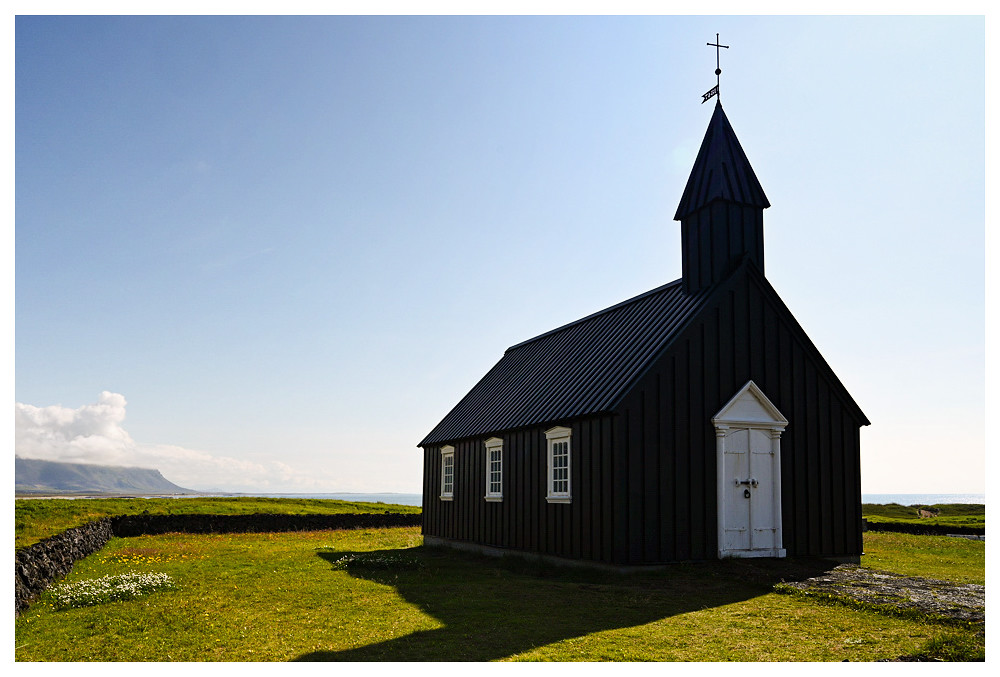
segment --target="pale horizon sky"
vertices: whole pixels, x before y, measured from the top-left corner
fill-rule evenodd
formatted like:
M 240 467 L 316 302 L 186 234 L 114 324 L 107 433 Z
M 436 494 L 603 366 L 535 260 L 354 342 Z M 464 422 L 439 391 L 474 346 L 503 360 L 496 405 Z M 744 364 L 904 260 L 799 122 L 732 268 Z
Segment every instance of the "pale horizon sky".
M 15 19 L 14 341 L 15 454 L 37 458 L 154 467 L 180 486 L 207 491 L 420 493 L 422 456 L 416 445 L 502 355 L 505 348 L 680 277 L 680 233 L 672 217 L 715 104 L 699 102 L 715 82 L 715 33 L 723 40 L 721 101 L 772 206 L 764 212 L 766 276 L 873 424 L 862 430 L 862 490 L 866 493 L 985 493 L 986 34 L 984 17 L 715 16 L 638 17 L 43 17 Z

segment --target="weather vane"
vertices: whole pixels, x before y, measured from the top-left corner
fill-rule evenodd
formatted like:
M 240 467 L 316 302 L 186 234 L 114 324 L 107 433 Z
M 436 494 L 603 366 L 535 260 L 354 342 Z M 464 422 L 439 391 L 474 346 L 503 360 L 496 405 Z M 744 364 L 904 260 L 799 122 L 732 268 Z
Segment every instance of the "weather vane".
M 702 103 L 704 103 L 714 96 L 717 96 L 721 102 L 721 98 L 719 89 L 721 70 L 719 63 L 719 49 L 724 48 L 728 49 L 729 46 L 720 44 L 719 38 L 719 34 L 717 33 L 716 43 L 707 43 L 707 46 L 712 46 L 716 47 L 717 57 L 717 67 L 715 71 L 717 78 L 717 85 L 703 95 L 703 99 Z

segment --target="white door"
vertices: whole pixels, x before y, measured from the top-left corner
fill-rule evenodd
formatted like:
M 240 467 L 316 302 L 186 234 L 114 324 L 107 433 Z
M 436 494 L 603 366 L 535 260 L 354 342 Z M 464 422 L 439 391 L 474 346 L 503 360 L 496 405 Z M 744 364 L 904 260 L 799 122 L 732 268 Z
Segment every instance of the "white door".
M 771 556 L 780 545 L 776 540 L 780 516 L 776 514 L 772 443 L 771 436 L 764 430 L 749 428 L 728 430 L 724 440 L 724 489 L 724 540 L 723 549 L 732 555 L 745 554 L 750 555 L 757 554 Z
M 787 552 L 783 549 L 781 515 L 780 436 L 789 422 L 751 380 L 734 395 L 712 420 L 716 430 L 717 460 L 718 557 L 784 557 Z

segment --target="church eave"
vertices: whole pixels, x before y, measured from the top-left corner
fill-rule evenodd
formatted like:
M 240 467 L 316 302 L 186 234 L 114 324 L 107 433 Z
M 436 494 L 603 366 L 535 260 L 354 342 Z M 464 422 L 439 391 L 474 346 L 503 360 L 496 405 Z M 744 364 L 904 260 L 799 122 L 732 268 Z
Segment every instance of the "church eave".
M 708 208 L 717 203 L 724 203 L 751 208 L 764 209 L 769 208 L 770 204 L 765 197 L 761 194 L 762 199 L 754 200 L 740 200 L 729 197 L 719 196 L 709 199 L 701 200 L 697 201 L 697 206 L 688 207 L 683 210 L 679 207 L 672 220 L 681 221 L 701 210 Z

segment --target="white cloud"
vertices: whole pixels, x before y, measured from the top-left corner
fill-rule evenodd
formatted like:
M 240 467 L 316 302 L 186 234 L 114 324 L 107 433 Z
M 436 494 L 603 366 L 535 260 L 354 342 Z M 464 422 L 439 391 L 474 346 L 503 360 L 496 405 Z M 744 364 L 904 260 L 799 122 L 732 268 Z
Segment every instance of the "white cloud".
M 75 409 L 57 405 L 41 407 L 20 403 L 15 403 L 15 454 L 21 457 L 55 461 L 149 468 L 157 469 L 169 481 L 189 489 L 255 492 L 268 493 L 322 491 L 329 485 L 329 478 L 317 477 L 315 472 L 303 473 L 280 461 L 253 462 L 165 444 L 136 443 L 122 425 L 125 418 L 126 401 L 123 395 L 106 391 L 100 394 L 97 403 L 85 405 Z

